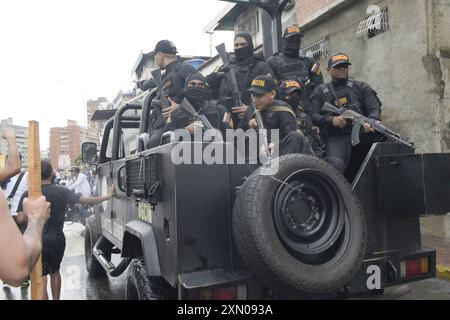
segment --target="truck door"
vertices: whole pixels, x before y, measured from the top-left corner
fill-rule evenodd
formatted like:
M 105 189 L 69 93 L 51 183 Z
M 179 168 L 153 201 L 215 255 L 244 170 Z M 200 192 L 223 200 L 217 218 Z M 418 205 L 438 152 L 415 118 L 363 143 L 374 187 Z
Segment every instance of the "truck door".
M 113 126 L 114 122 L 111 118 L 105 125 L 104 130 L 97 172 L 96 194 L 99 196 L 103 196 L 107 194 L 109 186 L 112 186 L 112 161 L 113 139 Z M 113 236 L 111 220 L 112 204 L 112 199 L 99 204 L 95 207 L 98 211 L 100 216 L 100 221 L 102 229 L 102 233 L 107 239 L 111 241 Z
M 112 157 L 110 169 L 111 180 L 114 184 L 115 188 L 115 195 L 112 199 L 111 203 L 110 220 L 111 231 L 114 239 L 111 241 L 121 250 L 125 226 L 128 221 L 133 220 L 133 216 L 137 217 L 137 209 L 134 201 L 130 201 L 127 197 L 126 190 L 126 170 L 125 166 L 126 160 L 132 158 L 136 155 L 138 147 L 138 141 L 140 122 L 140 114 L 141 106 L 132 104 L 123 106 L 119 109 L 115 116 L 114 123 L 114 131 Z

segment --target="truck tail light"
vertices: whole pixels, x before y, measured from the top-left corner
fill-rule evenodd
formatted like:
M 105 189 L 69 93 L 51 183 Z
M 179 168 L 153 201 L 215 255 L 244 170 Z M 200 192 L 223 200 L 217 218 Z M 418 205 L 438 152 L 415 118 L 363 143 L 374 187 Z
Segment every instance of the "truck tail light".
M 237 288 L 235 287 L 229 287 L 231 288 L 226 288 L 214 289 L 213 292 L 213 299 L 216 300 L 236 300 L 237 298 Z
M 235 287 L 219 288 L 202 290 L 200 293 L 200 299 L 203 300 L 242 300 L 247 299 L 247 288 L 246 284 L 241 286 Z
M 427 257 L 423 257 L 425 258 L 421 258 L 413 260 L 407 260 L 403 261 L 400 263 L 401 271 L 401 277 L 405 278 L 419 275 L 428 273 L 429 271 L 429 258 Z

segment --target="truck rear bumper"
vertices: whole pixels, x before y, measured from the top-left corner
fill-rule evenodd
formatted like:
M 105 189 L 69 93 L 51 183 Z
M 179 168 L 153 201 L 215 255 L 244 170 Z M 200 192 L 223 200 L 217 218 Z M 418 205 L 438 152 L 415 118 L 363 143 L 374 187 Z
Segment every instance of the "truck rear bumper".
M 433 278 L 436 276 L 436 253 L 435 249 L 422 248 L 421 250 L 410 252 L 393 251 L 374 253 L 365 259 L 359 272 L 352 281 L 348 289 L 348 294 L 353 295 L 380 291 L 385 288 L 402 284 Z

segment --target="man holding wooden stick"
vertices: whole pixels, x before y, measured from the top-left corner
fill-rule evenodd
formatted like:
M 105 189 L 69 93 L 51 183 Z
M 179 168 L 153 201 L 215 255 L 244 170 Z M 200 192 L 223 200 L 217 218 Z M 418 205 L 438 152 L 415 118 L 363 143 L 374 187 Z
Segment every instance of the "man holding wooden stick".
M 7 201 L 2 191 L 0 189 L 0 278 L 6 283 L 15 286 L 20 286 L 28 276 L 36 263 L 41 253 L 42 247 L 42 234 L 44 226 L 49 217 L 50 207 L 50 203 L 42 196 L 34 200 L 25 199 L 23 205 L 23 211 L 28 219 L 28 226 L 24 234 L 22 235 L 10 214 Z M 8 142 L 8 151 L 9 157 L 7 167 L 2 172 L 0 176 L 7 179 L 21 169 L 15 163 L 20 163 L 17 148 L 15 142 L 15 136 L 13 130 L 3 130 L 2 135 Z
M 64 254 L 66 244 L 63 230 L 65 217 L 65 212 L 68 205 L 73 205 L 77 203 L 87 205 L 91 205 L 103 202 L 109 200 L 114 194 L 114 187 L 110 187 L 108 194 L 104 196 L 94 197 L 85 197 L 75 193 L 75 192 L 64 187 L 58 186 L 53 183 L 55 178 L 55 173 L 49 160 L 41 160 L 41 188 L 42 192 L 51 204 L 52 210 L 52 215 L 46 224 L 45 230 L 43 234 L 42 267 L 43 299 L 48 300 L 47 285 L 47 275 L 50 275 L 50 285 L 52 293 L 52 298 L 59 301 L 61 289 L 61 282 L 60 267 Z M 22 199 L 28 195 L 26 191 L 20 200 L 17 211 L 22 212 Z

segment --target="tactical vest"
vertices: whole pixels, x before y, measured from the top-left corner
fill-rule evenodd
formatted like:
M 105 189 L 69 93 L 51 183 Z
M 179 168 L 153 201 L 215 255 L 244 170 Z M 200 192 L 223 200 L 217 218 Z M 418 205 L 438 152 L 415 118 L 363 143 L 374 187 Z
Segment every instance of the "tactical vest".
M 309 72 L 308 68 L 306 64 L 307 60 L 302 58 L 299 58 L 292 61 L 287 61 L 283 56 L 278 54 L 274 56 L 275 61 L 277 65 L 278 76 L 281 78 L 280 81 L 286 80 L 290 80 L 307 79 L 309 76 Z
M 219 110 L 218 105 L 208 100 L 205 105 L 198 110 L 199 114 L 205 115 L 213 127 L 220 129 L 223 125 L 221 123 L 224 117 L 221 111 Z M 175 112 L 167 119 L 167 123 L 175 122 L 180 123 L 183 128 L 188 125 L 195 121 L 194 117 L 184 110 L 180 109 L 179 111 Z
M 342 87 L 337 90 L 332 83 L 324 84 L 320 86 L 320 89 L 325 98 L 327 102 L 339 108 L 347 108 L 353 104 L 359 104 L 358 98 L 355 92 L 355 82 L 352 80 L 348 80 L 346 86 Z
M 275 125 L 276 120 L 274 116 L 275 113 L 280 112 L 287 112 L 293 115 L 296 120 L 297 126 L 297 131 L 303 135 L 306 133 L 302 130 L 301 126 L 301 122 L 297 118 L 294 111 L 289 107 L 287 106 L 278 105 L 274 105 L 269 107 L 265 118 L 266 122 L 265 125 L 266 129 L 272 129 L 276 128 L 276 123 Z

